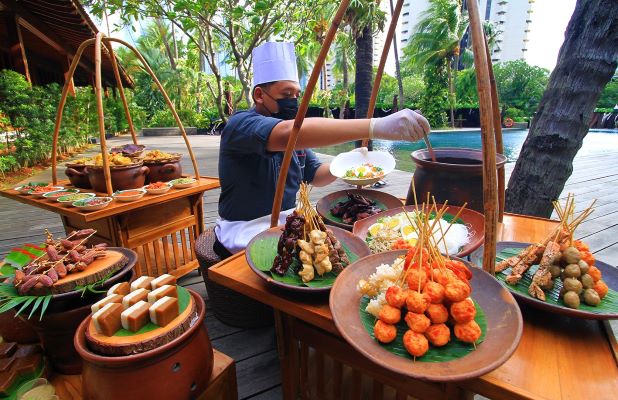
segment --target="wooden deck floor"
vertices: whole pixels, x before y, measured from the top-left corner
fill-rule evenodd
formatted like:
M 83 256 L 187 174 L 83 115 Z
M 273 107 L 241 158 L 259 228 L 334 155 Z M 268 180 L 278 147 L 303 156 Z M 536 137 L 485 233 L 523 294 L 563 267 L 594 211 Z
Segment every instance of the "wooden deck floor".
M 615 200 L 618 194 L 618 172 L 617 153 L 607 153 L 595 156 L 577 157 L 574 163 L 574 172 L 568 181 L 561 197 L 565 197 L 570 192 L 575 193 L 580 208 L 593 199 L 598 199 L 595 213 L 580 226 L 576 236 L 584 239 L 598 258 L 614 266 L 618 265 L 618 201 Z M 225 325 L 208 312 L 206 318 L 206 324 L 214 347 L 233 358 L 236 362 L 239 399 L 281 399 L 279 363 L 276 350 L 274 332 L 272 328 L 246 330 Z M 43 239 L 43 231 L 46 227 L 53 233 L 63 232 L 60 219 L 56 214 L 38 209 L 0 197 L 0 257 L 4 256 L 12 247 L 28 242 L 35 242 Z M 192 136 L 190 140 L 197 158 L 201 175 L 217 176 L 219 136 Z M 400 197 L 405 197 L 412 173 L 395 171 L 388 176 L 387 184 L 382 190 Z M 185 152 L 185 147 L 181 137 L 150 138 L 140 138 L 141 144 L 167 151 Z M 204 217 L 207 228 L 213 226 L 217 217 L 217 203 L 220 190 L 211 190 L 204 195 Z M 202 278 L 196 271 L 182 279 L 181 284 L 198 292 L 207 300 L 207 295 Z M 344 182 L 336 182 L 328 187 L 314 189 L 311 196 L 313 203 L 329 192 L 349 188 Z M 48 170 L 29 180 L 51 180 L 51 172 Z M 191 174 L 190 161 L 184 160 L 183 169 Z M 111 139 L 111 145 L 119 144 L 129 139 Z M 507 177 L 513 166 L 507 165 Z

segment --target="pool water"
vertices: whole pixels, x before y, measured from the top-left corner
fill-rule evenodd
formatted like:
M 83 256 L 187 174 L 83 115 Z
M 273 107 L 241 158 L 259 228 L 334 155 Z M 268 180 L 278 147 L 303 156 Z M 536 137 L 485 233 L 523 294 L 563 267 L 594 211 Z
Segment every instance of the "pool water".
M 430 139 L 433 148 L 452 147 L 482 149 L 480 130 L 462 130 L 458 131 L 431 132 Z M 415 168 L 409 153 L 426 147 L 423 141 L 414 142 L 374 140 L 374 150 L 388 151 L 396 158 L 396 169 L 413 172 Z M 582 146 L 577 155 L 587 155 L 618 151 L 618 130 L 591 129 L 585 138 Z M 507 162 L 516 162 L 522 146 L 529 130 L 510 130 L 503 133 L 504 154 L 507 158 Z M 354 146 L 352 142 L 343 144 L 313 149 L 317 152 L 332 155 L 352 150 Z

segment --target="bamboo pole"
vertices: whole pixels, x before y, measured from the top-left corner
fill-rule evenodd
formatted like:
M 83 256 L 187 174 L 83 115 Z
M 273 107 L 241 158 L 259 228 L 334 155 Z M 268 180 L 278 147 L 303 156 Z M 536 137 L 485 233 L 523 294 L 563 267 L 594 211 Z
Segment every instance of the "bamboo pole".
M 485 40 L 479 15 L 478 5 L 476 1 L 469 1 L 468 6 L 470 30 L 473 46 L 474 60 L 477 82 L 482 139 L 483 159 L 483 191 L 485 226 L 485 232 L 483 256 L 483 270 L 495 275 L 495 263 L 498 215 L 497 207 L 496 146 L 496 141 L 493 128 L 493 117 L 491 89 Z
M 105 38 L 105 43 L 114 42 L 122 44 L 128 48 L 136 55 L 152 78 L 163 96 L 175 120 L 178 125 L 188 150 L 194 170 L 195 178 L 199 180 L 200 177 L 197 162 L 183 125 L 172 103 L 162 85 L 146 61 L 138 50 L 130 44 L 123 40 L 115 38 Z
M 485 50 L 488 63 L 488 70 L 491 88 L 494 135 L 495 133 L 496 151 L 499 155 L 504 153 L 500 110 L 499 100 L 496 83 L 493 71 L 493 66 L 487 41 L 485 36 Z M 497 170 L 498 178 L 498 221 L 502 222 L 503 218 L 505 201 L 505 171 L 503 167 Z
M 370 99 L 367 115 L 367 119 L 372 118 L 377 100 L 377 98 L 388 54 L 390 50 L 399 16 L 403 5 L 403 0 L 397 0 L 395 8 L 391 16 L 391 20 L 385 41 L 377 71 Z M 362 144 L 363 147 L 367 147 L 369 140 L 367 139 L 363 139 Z
M 72 61 L 68 72 L 67 73 L 59 104 L 58 104 L 55 123 L 52 142 L 52 182 L 55 186 L 57 183 L 57 145 L 60 127 L 64 108 L 68 94 L 70 84 L 85 48 L 95 42 L 94 38 L 85 41 L 80 45 Z
M 284 156 L 282 161 L 280 173 L 278 178 L 271 216 L 271 227 L 277 226 L 282 204 L 285 186 L 290 163 L 300 130 L 302 126 L 309 104 L 311 98 L 325 60 L 332 42 L 349 4 L 350 0 L 342 0 L 335 16 L 327 33 L 312 71 L 300 105 L 294 121 L 293 127 L 289 137 Z
M 105 40 L 105 45 L 110 55 L 113 70 L 122 103 L 129 127 L 132 138 L 133 143 L 137 145 L 138 143 L 133 122 L 131 117 L 125 95 L 123 86 L 114 52 L 112 44 L 106 41 Z
M 94 49 L 95 71 L 95 94 L 97 106 L 99 132 L 100 136 L 100 142 L 103 165 L 103 170 L 106 186 L 107 194 L 111 196 L 113 192 L 111 177 L 111 172 L 109 166 L 109 162 L 105 136 L 104 115 L 102 92 L 101 61 L 101 50 L 103 34 L 102 32 L 97 32 Z

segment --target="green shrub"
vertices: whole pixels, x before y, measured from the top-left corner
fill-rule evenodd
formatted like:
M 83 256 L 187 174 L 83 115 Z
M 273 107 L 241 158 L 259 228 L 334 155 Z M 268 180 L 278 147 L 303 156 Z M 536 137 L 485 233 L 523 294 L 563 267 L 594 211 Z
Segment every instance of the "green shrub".
M 2 155 L 4 156 L 0 156 L 0 174 L 4 177 L 7 172 L 11 172 L 19 167 L 19 165 L 15 157 L 11 155 Z

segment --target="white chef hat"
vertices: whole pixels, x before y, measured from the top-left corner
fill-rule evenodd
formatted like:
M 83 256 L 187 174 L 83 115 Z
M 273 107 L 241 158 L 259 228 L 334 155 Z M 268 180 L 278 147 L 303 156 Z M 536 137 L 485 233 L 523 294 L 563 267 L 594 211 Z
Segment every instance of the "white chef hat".
M 296 57 L 293 43 L 285 42 L 267 42 L 255 48 L 252 52 L 253 62 L 253 87 L 260 84 L 276 81 L 286 80 L 299 82 L 296 61 Z

